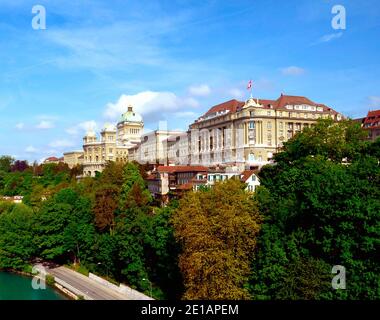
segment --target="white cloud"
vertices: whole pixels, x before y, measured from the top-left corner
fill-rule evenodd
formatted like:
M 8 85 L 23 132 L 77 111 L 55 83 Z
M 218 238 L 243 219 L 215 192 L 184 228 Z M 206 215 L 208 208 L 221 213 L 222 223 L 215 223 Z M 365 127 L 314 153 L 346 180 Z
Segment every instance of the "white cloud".
M 285 75 L 296 76 L 301 75 L 305 73 L 305 69 L 304 69 L 300 67 L 294 66 L 290 66 L 281 69 L 282 74 Z
M 206 96 L 210 94 L 211 92 L 211 90 L 209 86 L 205 84 L 203 84 L 196 86 L 192 86 L 189 88 L 189 92 L 191 95 L 198 96 Z
M 30 153 L 35 153 L 39 151 L 34 147 L 31 145 L 29 146 L 25 149 L 25 152 Z
M 237 99 L 242 99 L 244 97 L 245 93 L 243 90 L 236 88 L 232 88 L 227 91 L 227 94 L 231 96 L 232 98 Z
M 16 129 L 21 130 L 23 129 L 25 125 L 23 124 L 25 123 L 20 122 L 16 124 L 15 127 Z
M 59 140 L 55 140 L 50 143 L 49 146 L 53 148 L 62 148 L 75 146 L 73 142 L 66 139 L 57 139 Z
M 184 99 L 184 105 L 194 108 L 196 108 L 200 106 L 199 102 L 194 98 L 190 97 Z
M 135 111 L 143 116 L 145 120 L 151 118 L 156 118 L 160 116 L 164 113 L 171 113 L 188 108 L 193 108 L 199 105 L 197 101 L 193 98 L 181 98 L 171 92 L 161 92 L 146 91 L 131 95 L 121 95 L 116 103 L 107 103 L 104 115 L 107 119 L 114 120 L 118 119 L 122 113 L 126 112 L 129 105 L 132 105 Z
M 52 121 L 46 120 L 41 120 L 36 126 L 37 129 L 49 129 L 54 128 L 54 123 Z
M 370 96 L 369 99 L 369 104 L 371 108 L 379 108 L 380 106 L 380 96 Z
M 327 34 L 318 39 L 316 42 L 312 43 L 312 45 L 316 45 L 322 43 L 326 43 L 332 41 L 332 40 L 340 38 L 343 34 L 343 32 L 339 32 L 337 33 Z
M 73 135 L 78 135 L 81 131 L 86 132 L 90 131 L 91 130 L 96 131 L 98 127 L 97 123 L 93 120 L 88 120 L 90 121 L 85 121 L 78 124 L 65 130 L 68 134 Z
M 176 112 L 175 115 L 176 117 L 185 118 L 189 118 L 194 119 L 198 116 L 197 115 L 195 112 L 189 111 L 185 111 L 183 112 Z

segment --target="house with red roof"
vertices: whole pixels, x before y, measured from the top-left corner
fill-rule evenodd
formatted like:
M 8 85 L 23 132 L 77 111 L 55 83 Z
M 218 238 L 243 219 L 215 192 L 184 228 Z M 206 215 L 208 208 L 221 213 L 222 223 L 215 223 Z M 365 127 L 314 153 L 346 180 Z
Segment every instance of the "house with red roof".
M 380 110 L 375 110 L 373 111 L 369 111 L 366 117 L 362 119 L 362 128 L 368 132 L 368 139 L 374 141 L 378 138 L 380 137 Z

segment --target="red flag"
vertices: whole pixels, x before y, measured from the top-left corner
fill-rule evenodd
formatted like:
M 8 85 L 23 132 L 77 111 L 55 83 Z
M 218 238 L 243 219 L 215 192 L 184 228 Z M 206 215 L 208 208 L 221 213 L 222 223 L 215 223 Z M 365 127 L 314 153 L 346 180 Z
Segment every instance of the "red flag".
M 252 87 L 252 80 L 249 80 L 247 87 L 247 90 L 250 90 Z

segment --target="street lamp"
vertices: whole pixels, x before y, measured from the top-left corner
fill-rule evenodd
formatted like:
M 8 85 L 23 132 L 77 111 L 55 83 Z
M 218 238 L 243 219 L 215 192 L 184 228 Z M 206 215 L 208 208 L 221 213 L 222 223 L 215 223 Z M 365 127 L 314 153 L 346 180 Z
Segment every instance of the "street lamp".
M 150 285 L 150 297 L 153 298 L 152 295 L 152 285 L 151 281 L 147 280 L 149 279 L 143 278 L 141 279 L 144 281 L 148 281 Z

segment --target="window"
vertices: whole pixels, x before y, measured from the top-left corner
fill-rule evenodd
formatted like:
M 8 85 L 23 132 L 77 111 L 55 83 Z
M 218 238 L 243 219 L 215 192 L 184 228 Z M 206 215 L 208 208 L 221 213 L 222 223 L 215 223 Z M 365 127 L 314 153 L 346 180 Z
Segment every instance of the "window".
M 250 111 L 250 117 L 254 117 L 254 111 Z
M 267 116 L 271 116 L 271 111 L 267 111 Z
M 109 153 L 112 153 L 113 151 L 113 149 L 111 148 L 109 148 Z
M 279 128 L 282 129 L 283 129 L 283 122 L 280 122 L 279 124 Z
M 255 124 L 254 121 L 250 121 L 249 124 L 249 129 L 254 129 L 255 128 Z
M 280 111 L 279 114 L 280 117 L 282 117 L 282 111 Z
M 272 124 L 273 123 L 269 122 L 267 124 L 267 129 L 271 129 L 272 128 Z

